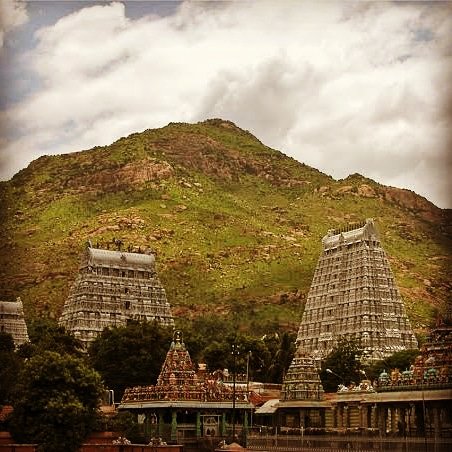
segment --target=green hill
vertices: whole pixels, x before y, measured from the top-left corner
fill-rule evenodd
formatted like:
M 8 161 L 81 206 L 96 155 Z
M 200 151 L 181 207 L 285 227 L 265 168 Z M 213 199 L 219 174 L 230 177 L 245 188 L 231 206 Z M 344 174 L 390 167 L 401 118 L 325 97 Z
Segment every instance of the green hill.
M 338 181 L 263 144 L 248 132 L 227 121 L 215 119 L 196 124 L 171 124 L 162 128 L 133 134 L 107 146 L 70 154 L 40 157 L 7 182 L 0 182 L 1 210 L 0 298 L 7 301 L 21 295 L 27 316 L 59 316 L 70 285 L 77 273 L 79 258 L 87 240 L 106 246 L 114 238 L 123 240 L 125 247 L 151 248 L 157 255 L 157 269 L 177 317 L 188 318 L 210 313 L 240 319 L 241 328 L 257 331 L 264 325 L 277 322 L 281 327 L 295 329 L 301 318 L 302 309 L 320 251 L 320 239 L 328 230 L 372 217 L 376 219 L 384 248 L 389 256 L 411 320 L 417 329 L 425 328 L 445 302 L 450 287 L 447 270 L 450 265 L 450 211 L 441 210 L 413 192 L 384 186 L 356 174 Z

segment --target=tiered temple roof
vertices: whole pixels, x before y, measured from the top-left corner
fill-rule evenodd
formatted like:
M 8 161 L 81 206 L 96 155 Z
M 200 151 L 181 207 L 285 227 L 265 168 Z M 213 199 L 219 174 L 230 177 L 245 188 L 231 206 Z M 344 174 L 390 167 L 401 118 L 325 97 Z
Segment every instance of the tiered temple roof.
M 23 305 L 21 299 L 17 298 L 16 302 L 0 301 L 0 331 L 8 333 L 12 335 L 16 347 L 29 341 L 27 328 L 24 316 Z
M 99 249 L 88 246 L 84 253 L 77 278 L 64 305 L 60 323 L 79 338 L 85 346 L 89 345 L 104 328 L 114 326 L 124 326 L 129 320 L 148 321 L 154 320 L 165 325 L 173 325 L 174 322 L 165 291 L 160 282 L 155 269 L 155 257 L 151 254 L 136 253 Z
M 369 219 L 364 224 L 342 231 L 330 231 L 322 240 L 323 250 L 318 262 L 308 296 L 297 338 L 297 346 L 301 353 L 320 359 L 325 358 L 333 349 L 339 338 L 354 339 L 364 348 L 364 355 L 371 359 L 381 359 L 398 351 L 417 348 L 417 342 L 412 330 L 386 255 L 382 247 L 373 220 Z
M 218 377 L 222 374 L 207 374 L 197 375 L 189 354 L 183 341 L 181 331 L 176 331 L 159 376 L 156 385 L 127 388 L 122 399 L 121 405 L 136 402 L 156 401 L 201 402 L 219 402 L 232 401 L 235 392 L 236 401 L 243 402 L 247 400 L 246 389 L 238 385 L 234 391 L 231 386 L 226 384 Z
M 281 401 L 296 400 L 322 400 L 323 398 L 324 391 L 314 359 L 308 356 L 304 356 L 298 351 L 295 355 L 284 379 L 281 395 Z

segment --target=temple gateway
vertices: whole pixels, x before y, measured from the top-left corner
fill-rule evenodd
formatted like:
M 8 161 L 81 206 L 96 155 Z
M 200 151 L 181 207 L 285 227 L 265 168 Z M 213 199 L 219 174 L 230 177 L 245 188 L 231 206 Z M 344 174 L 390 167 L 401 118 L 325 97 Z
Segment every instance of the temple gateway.
M 317 264 L 296 340 L 299 351 L 319 360 L 326 358 L 337 343 L 339 338 L 354 339 L 363 348 L 365 357 L 372 360 L 382 359 L 398 351 L 419 348 L 409 321 L 387 257 L 381 245 L 378 233 L 372 219 L 368 219 L 365 223 L 351 230 L 331 231 L 322 239 L 323 250 Z
M 16 347 L 18 347 L 29 340 L 28 335 L 27 326 L 25 321 L 22 301 L 18 296 L 16 302 L 0 301 L 0 332 L 11 334 Z
M 64 305 L 60 320 L 60 324 L 82 341 L 85 348 L 107 327 L 124 326 L 129 320 L 148 321 L 154 320 L 164 325 L 174 325 L 174 321 L 164 288 L 161 284 L 155 269 L 155 258 L 153 254 L 146 254 L 99 249 L 87 246 L 82 258 L 78 276 Z

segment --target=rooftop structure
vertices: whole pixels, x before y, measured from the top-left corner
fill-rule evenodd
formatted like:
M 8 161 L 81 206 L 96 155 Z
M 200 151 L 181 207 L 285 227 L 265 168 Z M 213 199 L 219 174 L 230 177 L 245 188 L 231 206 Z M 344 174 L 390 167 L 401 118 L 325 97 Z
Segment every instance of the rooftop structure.
M 154 320 L 165 325 L 173 325 L 174 322 L 166 295 L 155 270 L 155 255 L 99 249 L 88 246 L 85 250 L 79 270 L 79 274 L 64 305 L 60 320 L 60 324 L 82 341 L 86 348 L 105 327 L 124 326 L 129 320 L 148 321 Z
M 399 388 L 409 389 L 414 386 L 423 387 L 451 387 L 452 383 L 452 325 L 449 320 L 448 322 L 439 322 L 437 326 L 431 330 L 430 334 L 426 342 L 422 346 L 419 354 L 410 369 L 393 369 L 389 372 L 383 371 L 380 375 L 378 381 L 378 391 L 393 391 L 394 387 Z
M 121 403 L 153 401 L 177 401 L 182 402 L 186 401 L 213 402 L 226 402 L 230 406 L 234 391 L 231 385 L 224 383 L 223 378 L 224 374 L 220 372 L 212 374 L 206 373 L 198 376 L 182 338 L 182 332 L 176 331 L 159 376 L 155 386 L 150 386 L 127 388 L 125 392 Z M 236 400 L 243 402 L 247 401 L 246 386 L 237 385 L 235 389 Z
M 21 299 L 17 298 L 16 302 L 0 301 L 0 331 L 8 333 L 12 335 L 16 348 L 29 340 L 24 316 L 23 305 Z
M 248 401 L 247 390 L 247 385 L 237 384 L 231 385 L 223 381 L 224 372 L 196 372 L 188 352 L 182 339 L 181 331 L 176 331 L 159 376 L 156 385 L 142 386 L 127 388 L 118 409 L 124 409 L 141 416 L 145 434 L 151 437 L 162 437 L 172 441 L 191 441 L 202 438 L 225 438 L 230 431 L 234 437 L 234 431 L 241 432 L 248 428 L 248 413 L 254 406 Z
M 380 242 L 379 236 L 372 219 L 368 219 L 365 223 L 344 231 L 330 231 L 322 240 L 323 249 L 316 268 L 297 337 L 297 346 L 301 353 L 320 359 L 325 358 L 332 350 L 340 338 L 357 340 L 364 350 L 364 355 L 371 359 L 381 359 L 398 351 L 417 348 L 417 342 L 412 330 L 388 260 Z

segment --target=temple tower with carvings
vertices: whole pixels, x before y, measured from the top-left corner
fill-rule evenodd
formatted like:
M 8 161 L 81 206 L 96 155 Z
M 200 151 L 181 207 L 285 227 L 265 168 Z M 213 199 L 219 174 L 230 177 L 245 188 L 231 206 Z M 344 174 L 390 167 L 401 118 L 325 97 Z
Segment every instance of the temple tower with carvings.
M 356 339 L 364 350 L 364 355 L 371 359 L 380 359 L 402 350 L 415 349 L 418 345 L 409 321 L 387 257 L 381 245 L 378 233 L 372 219 L 368 219 L 364 224 L 339 231 L 330 231 L 322 240 L 322 251 L 314 275 L 297 337 L 297 347 L 300 352 L 317 359 L 323 359 L 330 353 L 339 338 Z
M 84 347 L 88 346 L 105 327 L 124 326 L 129 320 L 146 321 L 154 320 L 164 325 L 173 325 L 174 321 L 165 291 L 160 282 L 155 269 L 155 257 L 151 254 L 146 254 L 99 249 L 88 246 L 84 252 L 78 276 L 65 303 L 59 323 L 83 342 Z
M 17 347 L 28 341 L 28 333 L 24 315 L 23 304 L 19 297 L 15 302 L 5 301 L 0 301 L 0 331 L 11 334 L 15 345 Z

